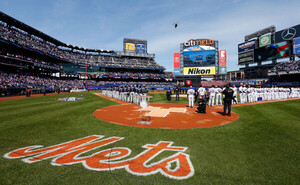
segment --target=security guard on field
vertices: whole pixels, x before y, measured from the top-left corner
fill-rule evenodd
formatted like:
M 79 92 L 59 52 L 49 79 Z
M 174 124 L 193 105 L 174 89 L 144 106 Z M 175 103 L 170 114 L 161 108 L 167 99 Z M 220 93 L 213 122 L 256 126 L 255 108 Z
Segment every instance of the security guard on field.
M 226 115 L 231 116 L 231 104 L 233 99 L 233 95 L 234 93 L 233 89 L 228 86 L 230 85 L 226 85 L 226 87 L 224 91 L 221 93 L 223 93 L 225 97 L 224 98 L 224 110 L 223 114 L 225 117 L 226 113 L 227 108 L 228 110 L 228 114 Z

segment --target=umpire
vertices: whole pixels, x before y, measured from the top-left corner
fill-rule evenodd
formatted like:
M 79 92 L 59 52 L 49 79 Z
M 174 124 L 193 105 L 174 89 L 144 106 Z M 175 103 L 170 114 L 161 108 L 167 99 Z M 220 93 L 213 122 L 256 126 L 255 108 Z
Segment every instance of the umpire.
M 230 88 L 228 84 L 227 84 L 225 89 L 222 93 L 225 95 L 224 100 L 224 110 L 223 114 L 225 117 L 226 113 L 227 108 L 228 110 L 228 114 L 226 115 L 231 116 L 231 104 L 233 99 L 233 95 L 234 93 L 233 89 Z

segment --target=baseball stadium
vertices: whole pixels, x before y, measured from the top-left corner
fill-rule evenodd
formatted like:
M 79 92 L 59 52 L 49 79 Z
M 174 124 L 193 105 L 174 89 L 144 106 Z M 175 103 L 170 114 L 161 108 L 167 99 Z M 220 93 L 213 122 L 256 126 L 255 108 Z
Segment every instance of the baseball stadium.
M 235 42 L 226 28 L 196 35 L 186 29 L 192 21 L 183 17 L 203 14 L 195 11 L 180 13 L 181 21 L 154 27 L 150 22 L 147 26 L 147 12 L 153 22 L 170 20 L 171 14 L 176 16 L 183 2 L 175 1 L 173 5 L 162 3 L 156 6 L 143 2 L 118 2 L 118 8 L 115 2 L 98 3 L 57 1 L 45 2 L 30 1 L 26 4 L 18 1 L 12 2 L 4 1 L 0 5 L 0 184 L 178 184 L 299 184 L 300 177 L 300 23 L 296 18 L 283 24 L 276 19 L 267 19 L 271 24 L 252 22 L 244 28 L 236 26 L 242 30 L 233 36 L 238 37 Z M 98 6 L 102 8 L 98 15 L 105 29 L 98 27 L 96 23 L 87 20 L 79 23 L 91 30 L 76 25 L 77 31 L 71 24 L 77 24 L 81 16 L 94 16 Z M 101 42 L 105 49 L 99 44 L 91 44 L 99 41 L 84 42 L 92 37 L 81 33 L 93 33 L 96 28 L 102 29 Z M 141 19 L 145 18 L 142 24 L 128 34 L 124 25 Z M 242 2 L 233 2 L 226 4 L 216 1 L 224 6 L 236 7 L 246 10 L 253 10 Z M 43 27 L 53 22 L 56 18 L 61 21 L 57 27 L 50 29 Z M 108 16 L 104 12 L 111 12 L 114 6 L 119 14 Z M 108 42 L 115 33 L 119 44 Z M 81 36 L 77 41 L 71 32 L 80 32 Z M 160 40 L 163 36 L 173 41 L 166 44 Z M 166 34 L 156 40 L 150 34 Z M 197 3 L 191 1 L 187 7 L 193 8 Z M 129 7 L 134 9 L 126 13 L 120 11 Z M 45 13 L 50 11 L 53 2 L 54 15 Z M 230 38 L 233 45 L 227 44 L 226 35 Z M 275 1 L 273 7 L 281 7 L 280 3 Z M 123 32 L 117 32 L 115 28 L 124 28 Z M 73 40 L 79 46 L 66 43 Z M 209 20 L 217 23 L 218 19 L 213 17 Z M 154 19 L 160 11 L 162 17 Z M 61 29 L 64 33 L 64 37 L 59 37 Z M 37 24 L 37 19 L 45 21 Z M 175 49 L 165 49 L 166 45 Z M 297 8 L 298 2 L 292 2 Z M 169 56 L 163 58 L 164 53 Z

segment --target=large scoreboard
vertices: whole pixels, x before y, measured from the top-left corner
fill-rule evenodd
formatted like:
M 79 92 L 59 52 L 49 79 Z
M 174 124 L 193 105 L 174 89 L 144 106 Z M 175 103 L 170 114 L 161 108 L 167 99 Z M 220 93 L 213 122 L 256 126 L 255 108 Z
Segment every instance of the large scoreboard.
M 291 57 L 295 55 L 299 55 L 299 43 L 298 45 L 300 34 L 300 24 L 295 26 L 288 28 L 275 32 L 275 30 L 270 30 L 267 28 L 263 30 L 258 31 L 252 34 L 252 40 L 248 40 L 243 43 L 238 44 L 238 64 L 241 65 L 255 63 L 263 62 L 265 61 L 274 60 L 286 57 Z M 246 35 L 245 38 L 246 40 Z
M 218 41 L 207 39 L 191 39 L 186 42 L 181 44 L 181 49 L 182 63 L 183 71 L 182 71 L 184 75 L 216 75 L 218 71 L 218 58 L 219 54 L 218 45 Z

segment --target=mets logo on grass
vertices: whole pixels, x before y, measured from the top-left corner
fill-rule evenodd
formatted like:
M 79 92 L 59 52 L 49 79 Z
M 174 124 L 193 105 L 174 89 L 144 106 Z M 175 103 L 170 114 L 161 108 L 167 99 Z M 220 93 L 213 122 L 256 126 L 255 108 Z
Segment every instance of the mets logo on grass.
M 131 174 L 141 176 L 146 176 L 159 173 L 167 177 L 180 180 L 189 178 L 194 175 L 194 169 L 189 155 L 184 153 L 187 149 L 187 147 L 173 146 L 173 142 L 169 141 L 160 141 L 155 144 L 147 144 L 141 147 L 146 149 L 138 155 L 128 158 L 131 154 L 131 150 L 126 147 L 111 147 L 113 148 L 99 150 L 100 148 L 114 143 L 124 139 L 123 137 L 117 137 L 115 136 L 107 138 L 102 135 L 92 135 L 86 137 L 73 140 L 53 146 L 45 147 L 38 145 L 29 146 L 12 151 L 4 155 L 5 158 L 10 159 L 22 158 L 22 161 L 26 163 L 32 163 L 42 161 L 48 159 L 52 159 L 51 164 L 55 166 L 71 165 L 80 163 L 87 169 L 97 171 L 106 171 L 120 169 L 124 169 Z M 163 158 L 157 159 L 157 156 L 166 151 L 170 151 L 175 154 Z M 95 152 L 90 155 L 85 155 L 91 151 Z

